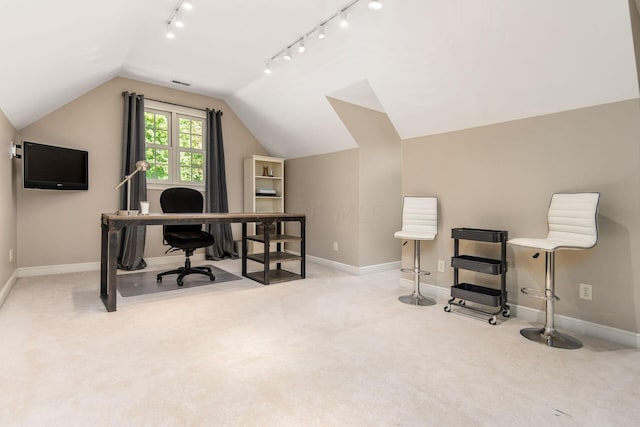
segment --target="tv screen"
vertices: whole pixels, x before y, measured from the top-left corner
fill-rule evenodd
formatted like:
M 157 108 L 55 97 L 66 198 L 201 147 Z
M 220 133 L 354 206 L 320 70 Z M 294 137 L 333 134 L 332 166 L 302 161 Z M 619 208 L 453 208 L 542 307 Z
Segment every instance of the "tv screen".
M 23 171 L 23 188 L 68 190 L 88 190 L 88 152 L 86 151 L 24 141 L 22 145 Z

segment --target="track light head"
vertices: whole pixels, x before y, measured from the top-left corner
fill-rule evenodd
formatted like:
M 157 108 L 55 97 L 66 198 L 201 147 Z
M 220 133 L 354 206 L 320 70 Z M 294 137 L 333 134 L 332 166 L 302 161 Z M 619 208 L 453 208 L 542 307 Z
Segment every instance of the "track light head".
M 347 19 L 347 14 L 346 10 L 344 10 L 340 12 L 340 19 L 339 23 L 340 27 L 345 28 L 349 27 L 349 23 Z
M 300 40 L 298 47 L 298 52 L 300 53 L 304 53 L 305 49 L 306 51 L 305 47 L 304 38 Z
M 292 60 L 292 54 L 291 49 L 289 46 L 285 51 L 283 57 L 286 60 Z
M 324 25 L 322 25 L 318 27 L 318 38 L 320 39 L 324 39 L 326 37 L 325 32 Z
M 187 1 L 183 1 L 182 5 L 180 6 L 186 10 L 191 10 L 193 9 L 193 5 L 190 1 L 186 0 Z
M 264 73 L 268 75 L 271 74 L 272 71 L 271 66 L 271 61 L 269 60 L 268 59 L 265 63 Z
M 383 5 L 381 0 L 370 0 L 368 4 L 368 7 L 373 10 L 377 10 L 381 9 Z

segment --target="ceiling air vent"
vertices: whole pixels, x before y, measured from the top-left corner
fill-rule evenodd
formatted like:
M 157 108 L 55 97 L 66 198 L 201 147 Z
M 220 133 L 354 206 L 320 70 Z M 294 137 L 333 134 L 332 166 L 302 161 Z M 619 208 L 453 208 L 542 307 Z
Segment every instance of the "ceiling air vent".
M 187 83 L 175 80 L 172 80 L 172 83 L 188 87 L 192 85 L 189 83 Z

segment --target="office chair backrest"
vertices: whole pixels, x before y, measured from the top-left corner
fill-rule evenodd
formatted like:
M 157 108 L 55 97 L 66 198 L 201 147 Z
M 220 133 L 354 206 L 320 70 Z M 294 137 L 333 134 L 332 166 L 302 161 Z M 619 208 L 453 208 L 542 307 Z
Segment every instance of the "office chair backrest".
M 575 193 L 571 194 L 563 193 L 557 193 L 552 196 L 548 214 L 548 220 L 549 228 L 548 239 L 566 240 L 572 242 L 572 247 L 583 248 L 588 248 L 593 247 L 596 243 L 598 238 L 597 221 L 597 211 L 600 193 Z
M 403 200 L 402 231 L 432 233 L 437 236 L 437 197 L 425 197 L 405 196 Z
M 204 202 L 202 194 L 198 191 L 194 189 L 178 187 L 176 188 L 170 188 L 163 191 L 160 197 L 161 208 L 164 213 L 202 213 Z M 202 230 L 202 225 L 198 224 L 194 225 L 168 225 L 164 226 L 164 232 L 181 232 L 198 231 Z

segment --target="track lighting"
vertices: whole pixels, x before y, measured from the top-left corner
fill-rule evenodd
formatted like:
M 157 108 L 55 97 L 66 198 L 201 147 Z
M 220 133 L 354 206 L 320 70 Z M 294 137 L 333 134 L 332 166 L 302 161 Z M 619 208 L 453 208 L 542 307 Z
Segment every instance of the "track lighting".
M 297 45 L 297 52 L 302 53 L 306 51 L 305 41 L 313 42 L 310 36 L 314 35 L 321 39 L 326 38 L 325 30 L 327 25 L 331 25 L 337 19 L 339 26 L 345 28 L 349 26 L 348 17 L 348 10 L 358 3 L 361 0 L 352 0 L 328 18 L 324 20 L 290 44 L 268 59 L 264 70 L 265 74 L 271 74 L 271 62 L 281 57 L 283 60 L 292 61 L 292 48 Z M 378 10 L 383 6 L 381 0 L 371 0 L 367 2 L 369 9 Z M 182 0 L 181 5 L 184 6 L 190 2 Z
M 192 10 L 193 8 L 192 2 L 187 0 L 179 0 L 169 16 L 166 21 L 167 30 L 166 31 L 165 36 L 170 39 L 174 39 L 176 35 L 172 32 L 171 27 L 172 25 L 178 28 L 184 28 L 184 22 L 181 15 L 181 10 Z

